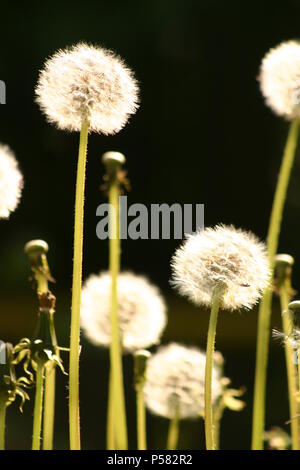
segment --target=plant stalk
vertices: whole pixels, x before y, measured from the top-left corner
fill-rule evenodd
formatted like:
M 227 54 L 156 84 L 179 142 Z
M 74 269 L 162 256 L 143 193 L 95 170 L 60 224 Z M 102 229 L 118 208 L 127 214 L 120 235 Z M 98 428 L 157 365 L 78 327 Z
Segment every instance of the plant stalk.
M 144 399 L 144 395 L 143 391 L 144 387 L 143 383 L 136 384 L 137 415 L 137 436 L 138 450 L 147 450 L 146 424 L 146 413 Z
M 294 350 L 289 341 L 286 341 L 284 346 L 285 348 L 285 353 L 287 373 L 288 385 L 290 420 L 292 446 L 292 450 L 299 450 L 299 439 L 300 435 L 298 411 L 297 390 L 297 369 L 294 363 Z M 288 313 L 288 306 L 291 300 L 291 294 L 290 296 L 291 288 L 290 281 L 288 280 L 283 282 L 279 290 L 282 316 L 283 331 L 286 337 L 290 337 L 293 329 L 291 320 Z
M 40 450 L 41 431 L 42 421 L 43 396 L 44 376 L 43 377 L 44 370 L 44 366 L 43 362 L 39 360 L 37 365 L 36 380 L 36 388 L 35 399 L 34 412 L 33 427 L 33 431 L 32 450 Z
M 88 121 L 83 118 L 80 137 L 76 185 L 75 208 L 74 241 L 73 274 L 71 320 L 70 348 L 69 385 L 69 418 L 70 450 L 80 450 L 81 446 L 80 439 L 80 424 L 79 401 L 79 365 L 80 343 L 80 317 L 81 295 L 82 273 L 83 247 L 84 209 L 85 176 L 88 133 Z
M 179 433 L 179 422 L 180 424 L 178 412 L 177 412 L 171 420 L 170 419 L 167 441 L 167 450 L 176 450 L 178 445 Z
M 113 393 L 114 389 L 112 381 L 112 375 L 110 371 L 109 382 L 108 399 L 107 420 L 107 450 L 114 450 L 115 448 L 115 441 L 114 420 L 114 406 Z
M 267 288 L 263 296 L 259 309 L 258 325 L 256 359 L 256 364 L 254 394 L 252 446 L 252 450 L 263 450 L 263 439 L 265 423 L 265 410 L 266 392 L 267 370 L 270 329 L 272 294 L 271 288 Z M 268 254 L 272 273 L 274 269 L 274 258 L 277 252 L 279 238 L 283 211 L 289 182 L 297 145 L 299 129 L 298 119 L 291 122 L 277 184 L 272 208 L 267 240 Z
M 6 402 L 6 401 L 3 397 L 0 401 L 0 450 L 5 450 L 5 435 L 6 417 L 6 407 L 7 409 Z
M 205 372 L 205 416 L 204 414 L 205 422 L 205 427 L 206 449 L 209 450 L 215 450 L 216 446 L 214 436 L 214 426 L 212 402 L 212 376 L 214 357 L 214 350 L 218 313 L 219 311 L 221 294 L 220 290 L 216 288 L 213 295 L 207 340 L 207 342 Z
M 109 190 L 109 202 L 110 206 L 109 217 L 110 236 L 109 243 L 109 266 L 111 278 L 111 332 L 110 359 L 113 391 L 114 411 L 114 425 L 116 445 L 119 450 L 127 450 L 128 446 L 125 402 L 123 380 L 122 354 L 119 327 L 118 304 L 118 277 L 120 269 L 120 249 L 119 226 L 119 186 L 116 173 L 111 179 Z

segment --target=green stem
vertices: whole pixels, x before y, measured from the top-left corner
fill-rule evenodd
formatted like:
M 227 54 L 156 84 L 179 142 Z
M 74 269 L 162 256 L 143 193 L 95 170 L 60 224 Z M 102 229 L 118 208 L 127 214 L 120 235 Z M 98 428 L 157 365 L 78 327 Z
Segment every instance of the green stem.
M 270 328 L 272 296 L 272 291 L 269 287 L 265 292 L 259 307 L 256 359 L 256 365 L 254 395 L 253 421 L 252 450 L 263 450 L 263 438 L 265 422 L 266 383 Z M 298 138 L 299 124 L 296 119 L 291 123 L 281 166 L 274 198 L 269 227 L 267 240 L 268 254 L 272 272 L 274 268 L 274 258 L 277 252 L 278 243 L 281 225 L 283 210 L 289 181 L 294 160 Z
M 6 417 L 6 408 L 7 408 L 6 404 L 6 400 L 5 400 L 2 398 L 0 402 L 0 450 L 5 450 L 5 435 Z
M 177 412 L 171 420 L 170 419 L 167 441 L 167 450 L 176 450 L 178 445 L 179 431 L 179 416 Z
M 147 450 L 146 424 L 146 413 L 144 400 L 143 383 L 136 384 L 137 415 L 137 436 L 138 450 Z
M 81 129 L 78 159 L 75 204 L 74 246 L 72 298 L 71 319 L 70 350 L 69 385 L 69 418 L 70 450 L 80 450 L 80 426 L 79 403 L 79 362 L 80 340 L 80 314 L 81 294 L 82 272 L 83 246 L 84 207 L 85 176 L 88 133 L 88 124 L 87 120 L 83 120 Z
M 110 228 L 109 251 L 109 265 L 111 277 L 111 332 L 110 359 L 112 379 L 114 390 L 113 396 L 114 404 L 114 418 L 115 422 L 114 427 L 116 434 L 116 445 L 119 450 L 127 450 L 128 446 L 125 401 L 123 383 L 122 355 L 119 328 L 118 305 L 118 293 L 117 288 L 118 276 L 120 269 L 120 250 L 119 227 L 119 186 L 117 181 L 117 177 L 113 177 L 109 189 L 110 219 L 109 217 Z
M 44 364 L 39 360 L 37 365 L 36 380 L 36 388 L 35 399 L 34 412 L 33 427 L 33 431 L 32 450 L 40 450 L 41 429 L 42 421 L 43 396 L 43 383 L 44 379 L 43 375 L 44 369 Z
M 43 450 L 52 450 L 53 448 L 54 420 L 55 414 L 55 397 L 56 375 L 56 370 L 55 365 L 52 363 L 45 367 L 45 393 L 44 404 L 43 427 Z M 49 289 L 47 276 L 43 274 L 35 276 L 37 280 L 38 286 L 38 293 L 47 293 Z M 51 336 L 53 344 L 57 345 L 57 342 L 54 324 L 54 314 L 50 313 L 49 317 L 50 329 Z
M 212 392 L 212 375 L 214 356 L 214 350 L 216 331 L 218 315 L 219 310 L 221 293 L 218 287 L 213 294 L 210 318 L 208 331 L 207 342 L 206 356 L 205 375 L 205 426 L 206 448 L 208 450 L 215 450 L 215 445 L 213 423 Z
M 222 417 L 224 412 L 225 406 L 225 405 L 222 398 L 215 408 L 214 413 L 214 432 L 215 446 L 215 450 L 219 450 L 220 446 L 220 430 Z
M 114 450 L 115 448 L 115 441 L 114 422 L 114 406 L 113 393 L 114 389 L 112 381 L 112 375 L 110 371 L 109 383 L 108 398 L 107 423 L 107 450 Z
M 55 393 L 56 373 L 56 369 L 55 365 L 51 363 L 46 369 L 45 386 L 44 414 L 43 427 L 43 450 L 52 450 L 53 448 L 54 420 L 55 414 Z
M 297 369 L 293 359 L 294 351 L 289 341 L 285 341 L 285 352 L 287 373 L 288 385 L 290 420 L 292 444 L 292 450 L 299 450 L 299 422 L 298 413 L 297 390 Z M 284 283 L 283 284 L 280 289 L 280 297 L 282 316 L 283 331 L 286 336 L 290 337 L 292 332 L 292 324 L 288 312 L 287 314 L 289 304 L 291 299 L 291 286 Z

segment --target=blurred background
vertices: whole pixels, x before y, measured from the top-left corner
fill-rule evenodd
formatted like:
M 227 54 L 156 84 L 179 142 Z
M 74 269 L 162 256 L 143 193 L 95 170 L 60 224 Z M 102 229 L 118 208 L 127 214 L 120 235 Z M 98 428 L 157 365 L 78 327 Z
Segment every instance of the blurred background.
M 128 196 L 128 203 L 205 203 L 205 226 L 222 222 L 253 230 L 261 238 L 265 238 L 275 185 L 288 125 L 265 106 L 257 81 L 260 61 L 268 50 L 282 41 L 299 37 L 300 4 L 297 0 L 253 2 L 202 0 L 108 0 L 77 2 L 51 0 L 47 2 L 2 3 L 1 48 L 1 78 L 7 85 L 7 104 L 0 107 L 0 141 L 9 145 L 15 152 L 26 181 L 20 206 L 8 221 L 0 221 L 0 339 L 16 343 L 20 338 L 32 336 L 37 314 L 37 301 L 29 280 L 29 266 L 23 251 L 24 244 L 32 238 L 44 238 L 51 246 L 48 258 L 52 272 L 57 281 L 53 289 L 57 297 L 56 327 L 60 345 L 67 347 L 69 340 L 75 174 L 79 134 L 59 131 L 47 123 L 34 101 L 34 89 L 39 72 L 46 58 L 58 49 L 82 40 L 110 48 L 118 52 L 135 72 L 141 88 L 141 107 L 128 125 L 117 136 L 90 135 L 88 154 L 83 277 L 107 269 L 109 244 L 96 238 L 96 207 L 106 199 L 99 189 L 104 174 L 100 156 L 107 150 L 117 150 L 125 154 L 132 190 Z M 122 267 L 147 276 L 160 287 L 168 303 L 169 322 L 162 343 L 176 341 L 205 347 L 209 312 L 194 307 L 170 288 L 170 258 L 179 244 L 179 240 L 127 240 L 122 243 Z M 235 387 L 245 386 L 247 407 L 240 413 L 226 411 L 222 424 L 221 448 L 226 449 L 246 449 L 250 447 L 257 311 L 230 314 L 222 311 L 218 327 L 217 346 L 226 359 L 225 372 Z M 81 399 L 82 443 L 84 450 L 105 448 L 105 430 L 108 366 L 108 353 L 89 344 L 83 336 L 81 362 Z M 300 289 L 300 223 L 300 146 L 289 190 L 279 251 L 293 255 L 296 260 L 293 279 L 294 289 Z M 285 365 L 283 348 L 272 340 L 267 395 L 267 428 L 277 424 L 287 430 L 288 415 Z M 33 395 L 22 416 L 14 404 L 7 412 L 7 448 L 12 449 L 31 448 Z M 67 378 L 58 372 L 57 407 L 55 434 L 55 449 L 68 449 Z M 136 446 L 132 358 L 124 357 L 131 449 Z M 203 422 L 183 422 L 179 447 L 186 449 L 203 447 Z M 148 416 L 149 448 L 158 449 L 165 445 L 167 421 L 154 416 Z M 280 327 L 279 304 L 275 297 L 272 325 Z M 68 356 L 64 354 L 64 363 L 68 365 Z

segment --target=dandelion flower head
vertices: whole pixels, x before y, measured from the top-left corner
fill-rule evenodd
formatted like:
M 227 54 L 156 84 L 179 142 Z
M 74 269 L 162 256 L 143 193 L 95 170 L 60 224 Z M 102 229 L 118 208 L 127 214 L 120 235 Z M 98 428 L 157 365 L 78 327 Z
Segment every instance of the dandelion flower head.
M 194 303 L 200 305 L 211 306 L 212 299 L 215 288 L 221 287 L 223 292 L 221 305 L 224 309 L 234 310 L 240 308 L 250 309 L 260 298 L 270 279 L 270 270 L 265 246 L 254 234 L 229 226 L 219 225 L 213 228 L 206 228 L 188 236 L 181 247 L 176 251 L 171 263 L 173 274 L 172 283 L 182 295 L 186 296 Z
M 300 116 L 300 42 L 294 41 L 290 41 L 282 43 L 268 52 L 262 62 L 260 72 L 260 88 L 268 106 L 277 114 L 284 117 L 289 120 Z
M 180 419 L 192 418 L 196 418 L 204 415 L 204 400 L 205 366 L 206 358 L 205 353 L 197 348 L 184 346 L 176 343 L 172 343 L 166 346 L 161 346 L 155 354 L 151 356 L 147 364 L 146 379 L 144 390 L 146 407 L 153 413 L 171 419 L 177 414 Z M 217 353 L 212 375 L 212 390 L 213 404 L 222 396 L 222 367 L 219 366 L 220 353 Z
M 165 327 L 167 319 L 165 303 L 157 287 L 152 284 L 144 277 L 128 272 L 123 272 L 118 277 L 118 308 L 120 333 L 122 345 L 124 352 L 133 352 L 139 349 L 144 349 L 158 343 Z M 99 275 L 91 275 L 84 284 L 82 294 L 81 319 L 81 325 L 84 333 L 90 341 L 97 345 L 108 347 L 110 344 L 110 306 L 111 298 L 110 294 L 111 282 L 110 273 L 104 272 Z
M 0 144 L 0 218 L 6 219 L 9 217 L 10 213 L 14 211 L 18 205 L 20 199 L 23 186 L 23 177 L 19 169 L 17 161 L 11 149 L 6 145 Z
M 84 43 L 80 43 L 70 48 L 60 50 L 47 60 L 40 74 L 36 90 L 37 101 L 49 121 L 55 124 L 61 129 L 73 131 L 80 131 L 83 118 L 87 118 L 90 131 L 106 134 L 114 134 L 124 127 L 130 115 L 134 114 L 138 106 L 138 86 L 132 72 L 125 64 L 122 59 L 109 50 Z

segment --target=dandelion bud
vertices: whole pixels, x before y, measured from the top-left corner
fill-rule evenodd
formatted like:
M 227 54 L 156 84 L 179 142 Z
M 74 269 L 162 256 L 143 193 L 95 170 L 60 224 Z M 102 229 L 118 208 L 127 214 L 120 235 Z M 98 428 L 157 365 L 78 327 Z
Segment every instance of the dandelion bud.
M 288 41 L 281 44 L 269 51 L 263 59 L 260 71 L 260 85 L 263 96 L 264 95 L 267 105 L 277 114 L 284 117 L 289 120 L 300 116 L 300 43 L 295 41 Z
M 176 252 L 172 260 L 173 277 L 172 284 L 178 289 L 181 294 L 186 296 L 195 304 L 211 306 L 214 289 L 219 288 L 222 293 L 222 307 L 230 310 L 234 310 L 242 307 L 250 309 L 260 298 L 270 279 L 270 270 L 265 245 L 258 240 L 252 233 L 243 231 L 232 226 L 219 225 L 214 228 L 207 228 L 199 231 L 195 234 L 189 235 L 183 244 Z
M 192 418 L 196 418 L 204 415 L 204 396 L 205 366 L 206 358 L 205 353 L 196 348 L 183 346 L 176 343 L 172 343 L 168 345 L 160 347 L 158 351 L 149 359 L 146 374 L 146 380 L 144 389 L 145 397 L 145 402 L 148 409 L 155 414 L 171 419 L 177 415 L 179 419 Z M 212 387 L 213 403 L 215 404 L 222 394 L 222 369 L 214 363 L 212 378 Z
M 141 384 L 143 384 L 145 380 L 145 375 L 148 361 L 151 356 L 150 352 L 146 350 L 139 350 L 134 353 L 134 371 L 135 381 L 136 385 Z
M 298 300 L 294 301 L 293 301 L 289 303 L 288 308 L 290 311 L 295 312 L 300 311 L 300 301 Z
M 87 119 L 90 131 L 106 134 L 114 134 L 124 127 L 130 115 L 135 113 L 138 106 L 138 86 L 132 72 L 125 64 L 122 59 L 110 51 L 100 47 L 91 46 L 84 43 L 80 43 L 68 49 L 60 50 L 48 60 L 40 74 L 36 89 L 37 101 L 49 121 L 56 124 L 61 130 L 80 131 L 83 118 Z
M 123 272 L 118 277 L 118 306 L 119 322 L 121 341 L 124 352 L 133 352 L 139 349 L 142 349 L 158 343 L 166 324 L 166 306 L 157 288 L 153 285 L 144 277 L 135 275 L 129 272 Z M 83 331 L 89 340 L 95 344 L 107 347 L 110 345 L 110 332 L 111 324 L 110 317 L 111 295 L 111 278 L 109 273 L 104 272 L 97 276 L 93 275 L 88 278 L 84 284 L 82 292 L 81 317 L 81 324 Z
M 102 161 L 107 167 L 116 166 L 120 166 L 125 164 L 126 160 L 125 156 L 121 153 L 120 152 L 108 151 L 110 152 L 105 152 L 102 157 Z
M 18 164 L 12 151 L 7 145 L 0 144 L 0 219 L 2 218 L 7 219 L 11 213 L 16 209 L 20 199 L 23 186 L 23 177 L 19 169 Z

